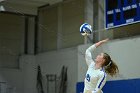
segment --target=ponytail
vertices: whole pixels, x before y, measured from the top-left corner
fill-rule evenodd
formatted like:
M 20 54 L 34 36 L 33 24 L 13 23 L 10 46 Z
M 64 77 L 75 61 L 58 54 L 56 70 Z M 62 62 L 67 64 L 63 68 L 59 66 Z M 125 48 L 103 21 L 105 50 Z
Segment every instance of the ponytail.
M 104 53 L 105 63 L 104 62 L 105 72 L 113 77 L 115 75 L 119 72 L 118 66 L 117 66 L 115 62 L 111 60 L 110 56 L 106 53 Z
M 118 65 L 117 67 L 116 63 L 111 60 L 111 61 L 110 65 L 106 66 L 105 67 L 105 72 L 113 77 L 115 75 L 119 72 Z

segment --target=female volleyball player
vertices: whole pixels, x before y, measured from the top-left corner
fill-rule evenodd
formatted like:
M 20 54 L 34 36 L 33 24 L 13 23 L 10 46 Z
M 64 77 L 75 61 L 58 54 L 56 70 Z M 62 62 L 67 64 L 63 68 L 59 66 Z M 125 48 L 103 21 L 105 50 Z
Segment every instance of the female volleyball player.
M 104 85 L 105 85 L 106 81 L 106 75 L 107 77 L 106 73 L 112 76 L 113 76 L 119 71 L 117 66 L 112 60 L 110 56 L 106 53 L 102 53 L 97 56 L 94 63 L 94 59 L 93 61 L 92 56 L 91 54 L 96 48 L 104 43 L 105 43 L 109 40 L 107 39 L 100 41 L 94 44 L 87 49 L 85 55 L 86 62 L 88 66 L 88 69 L 86 74 L 85 81 L 84 93 L 103 93 L 102 90 L 101 90 Z

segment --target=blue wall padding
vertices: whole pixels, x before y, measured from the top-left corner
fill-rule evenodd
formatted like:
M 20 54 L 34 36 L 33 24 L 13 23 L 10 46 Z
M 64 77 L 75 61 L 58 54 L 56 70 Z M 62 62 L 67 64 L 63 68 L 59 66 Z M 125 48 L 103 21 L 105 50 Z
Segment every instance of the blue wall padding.
M 127 80 L 121 80 L 111 81 L 107 81 L 107 82 L 103 88 L 103 92 L 106 93 L 140 93 L 140 79 L 131 79 Z M 84 85 L 84 83 L 82 82 L 78 82 L 76 88 L 77 89 L 76 93 L 83 93 Z
M 78 82 L 76 86 L 76 93 L 83 93 L 84 86 L 84 82 Z

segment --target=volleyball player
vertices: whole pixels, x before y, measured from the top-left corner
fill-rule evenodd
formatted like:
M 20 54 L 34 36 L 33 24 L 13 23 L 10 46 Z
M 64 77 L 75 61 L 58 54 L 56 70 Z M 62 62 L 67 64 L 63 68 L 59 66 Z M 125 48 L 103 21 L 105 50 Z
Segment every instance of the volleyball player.
M 109 40 L 107 39 L 103 40 L 102 40 L 96 43 L 91 46 L 86 50 L 85 55 L 86 62 L 88 66 L 88 68 L 85 79 L 84 83 L 85 85 L 84 89 L 84 93 L 103 93 L 102 90 L 103 86 L 105 85 L 106 81 L 107 74 L 112 75 L 110 76 L 114 76 L 119 70 L 118 71 L 118 66 L 114 63 L 110 56 L 106 53 L 101 53 L 96 57 L 95 62 L 92 58 L 92 51 L 93 53 L 95 49 L 104 43 L 105 43 Z

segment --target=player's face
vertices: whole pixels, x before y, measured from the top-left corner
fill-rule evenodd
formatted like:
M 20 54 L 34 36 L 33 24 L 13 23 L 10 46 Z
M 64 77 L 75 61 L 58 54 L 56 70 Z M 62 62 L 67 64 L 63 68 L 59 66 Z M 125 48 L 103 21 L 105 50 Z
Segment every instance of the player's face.
M 97 62 L 102 62 L 103 63 L 105 61 L 104 56 L 104 54 L 102 53 L 98 55 L 95 60 Z

